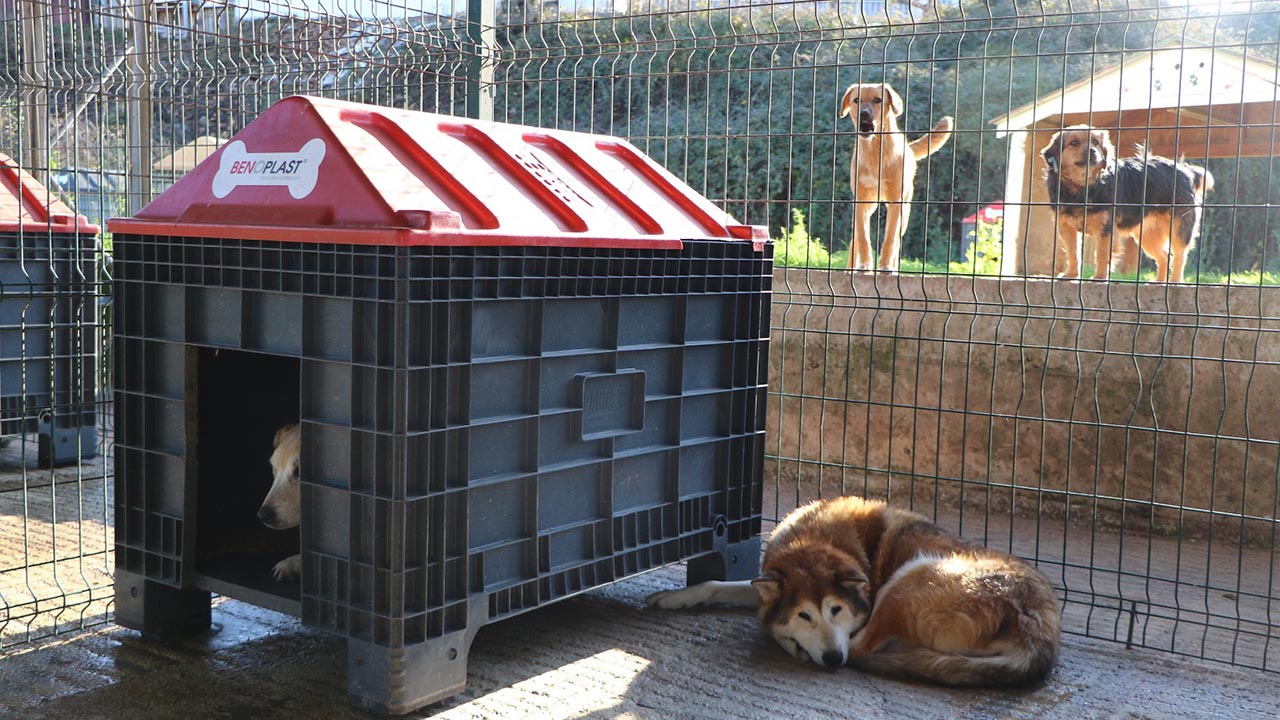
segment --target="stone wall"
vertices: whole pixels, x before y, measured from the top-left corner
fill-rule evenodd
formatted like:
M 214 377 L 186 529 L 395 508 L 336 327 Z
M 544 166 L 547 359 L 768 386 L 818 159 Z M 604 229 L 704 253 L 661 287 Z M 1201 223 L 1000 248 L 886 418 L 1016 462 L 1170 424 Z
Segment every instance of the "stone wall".
M 1277 460 L 1280 455 L 1280 288 L 1076 282 L 1034 278 L 967 278 L 780 269 L 775 272 L 770 377 L 770 464 L 781 483 L 798 482 L 814 495 L 812 483 L 823 482 L 823 492 L 911 493 L 911 501 L 988 506 L 1167 532 L 1238 539 L 1273 544 L 1277 531 Z

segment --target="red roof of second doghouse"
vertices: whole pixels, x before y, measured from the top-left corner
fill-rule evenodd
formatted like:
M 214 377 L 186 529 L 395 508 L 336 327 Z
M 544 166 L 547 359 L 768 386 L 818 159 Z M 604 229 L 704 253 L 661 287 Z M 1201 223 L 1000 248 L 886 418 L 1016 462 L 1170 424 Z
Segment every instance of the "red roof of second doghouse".
M 982 222 L 990 224 L 1002 221 L 1004 214 L 1004 206 L 1003 202 L 996 202 L 981 208 L 978 212 L 962 218 L 962 223 L 976 223 L 980 217 Z
M 540 245 L 586 247 L 679 247 L 683 239 L 717 238 L 765 241 L 766 228 L 742 225 L 627 142 L 613 137 L 478 121 L 297 95 L 278 102 L 133 217 L 108 221 L 113 232 L 241 239 L 404 245 Z
M 76 233 L 97 234 L 99 230 L 98 226 L 92 224 L 83 216 L 77 214 L 22 168 L 9 156 L 0 153 L 0 232 Z

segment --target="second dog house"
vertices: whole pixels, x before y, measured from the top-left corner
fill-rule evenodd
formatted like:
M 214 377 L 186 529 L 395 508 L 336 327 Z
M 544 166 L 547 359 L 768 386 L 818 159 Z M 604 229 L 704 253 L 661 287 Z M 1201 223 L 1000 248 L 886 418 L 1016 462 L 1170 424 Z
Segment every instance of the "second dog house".
M 41 466 L 60 465 L 94 457 L 97 452 L 96 398 L 97 394 L 98 292 L 98 227 L 70 209 L 9 157 L 0 153 L 0 436 L 38 433 L 38 458 Z
M 132 219 L 112 220 L 116 249 L 117 621 L 153 636 L 207 628 L 210 591 L 278 609 L 348 637 L 349 695 L 359 703 L 401 713 L 462 690 L 470 639 L 483 624 L 688 557 L 692 579 L 754 577 L 758 565 L 772 251 L 762 228 L 741 226 L 631 146 L 614 138 L 473 121 L 296 96 L 278 103 Z M 255 516 L 271 481 L 267 461 L 277 427 L 301 420 L 301 528 L 293 533 L 267 530 Z M 301 584 L 276 583 L 271 565 L 301 550 Z

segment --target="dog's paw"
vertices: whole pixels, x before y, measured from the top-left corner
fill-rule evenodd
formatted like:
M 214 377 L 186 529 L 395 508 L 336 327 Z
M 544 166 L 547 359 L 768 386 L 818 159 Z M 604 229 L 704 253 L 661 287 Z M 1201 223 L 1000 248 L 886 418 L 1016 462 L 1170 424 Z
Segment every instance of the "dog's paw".
M 671 610 L 678 609 L 685 609 L 697 606 L 704 600 L 703 594 L 697 586 L 657 592 L 648 596 L 645 600 L 647 607 Z
M 759 607 L 759 595 L 752 581 L 719 581 L 711 580 L 680 589 L 657 592 L 645 599 L 648 606 L 664 609 L 683 609 L 701 606 L 719 606 L 749 608 Z
M 293 555 L 277 563 L 273 568 L 273 576 L 277 581 L 286 582 L 296 581 L 300 576 L 301 559 L 299 555 Z
M 655 592 L 646 597 L 645 602 L 646 606 L 651 608 L 668 609 L 680 609 L 689 606 L 682 603 L 679 598 L 680 593 L 684 590 L 671 590 Z

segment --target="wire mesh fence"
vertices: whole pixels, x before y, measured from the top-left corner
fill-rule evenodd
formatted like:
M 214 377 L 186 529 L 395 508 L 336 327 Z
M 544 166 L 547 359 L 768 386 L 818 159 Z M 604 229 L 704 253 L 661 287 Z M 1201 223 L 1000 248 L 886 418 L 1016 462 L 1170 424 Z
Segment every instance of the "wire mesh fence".
M 96 227 L 76 221 L 63 201 L 76 205 L 72 195 L 49 190 L 58 183 L 83 191 L 89 206 L 88 180 L 44 160 L 38 168 L 30 163 L 36 148 L 55 142 L 85 160 L 109 151 L 109 143 L 93 127 L 98 115 L 88 114 L 83 125 L 47 119 L 45 109 L 68 100 L 58 89 L 75 82 L 73 77 L 54 77 L 49 64 L 25 65 L 18 62 L 19 53 L 48 47 L 49 38 L 31 16 L 16 17 L 8 5 L 0 7 L 0 218 L 0 628 L 0 647 L 101 620 L 110 591 L 110 415 L 99 401 L 111 384 L 102 361 L 109 338 L 102 304 L 103 257 Z M 85 42 L 94 34 L 87 28 L 67 31 Z M 39 115 L 39 133 L 32 129 Z
M 766 225 L 777 242 L 766 516 L 775 520 L 803 500 L 838 493 L 865 494 L 908 505 L 971 537 L 1035 559 L 1062 593 L 1067 631 L 1268 670 L 1280 670 L 1280 566 L 1276 558 L 1280 439 L 1272 419 L 1280 388 L 1280 250 L 1280 3 L 1123 0 L 1008 2 L 454 2 L 105 2 L 6 0 L 0 7 L 0 149 L 93 222 L 136 210 L 279 98 L 298 93 L 625 137 L 745 223 Z M 103 453 L 66 471 L 17 470 L 0 494 L 6 549 L 0 559 L 0 646 L 106 618 L 111 562 L 110 399 L 97 395 Z M 881 187 L 910 172 L 880 147 L 879 105 L 893 105 L 907 140 L 917 140 L 950 116 L 951 136 L 917 161 L 894 273 L 850 272 L 859 184 Z M 1123 158 L 1169 157 L 1171 196 L 1148 184 L 1128 196 L 1091 191 L 1071 198 L 1069 181 L 1045 182 L 1050 168 L 1066 179 L 1077 156 L 1054 133 L 1083 123 L 1107 140 L 1082 167 L 1119 168 Z M 1152 283 L 1177 243 L 1193 224 L 1183 285 Z M 873 210 L 863 234 L 880 261 L 895 202 Z M 1070 270 L 1074 253 L 1085 279 L 1115 265 L 1109 281 L 1050 279 Z M 110 387 L 110 362 L 100 344 L 95 388 Z M 846 89 L 855 83 L 876 91 L 854 93 L 848 117 L 839 116 Z M 24 304 L 33 293 L 9 282 L 3 292 Z M 100 266 L 110 271 L 110 237 L 104 236 Z M 1148 222 L 1127 234 L 1134 214 Z

